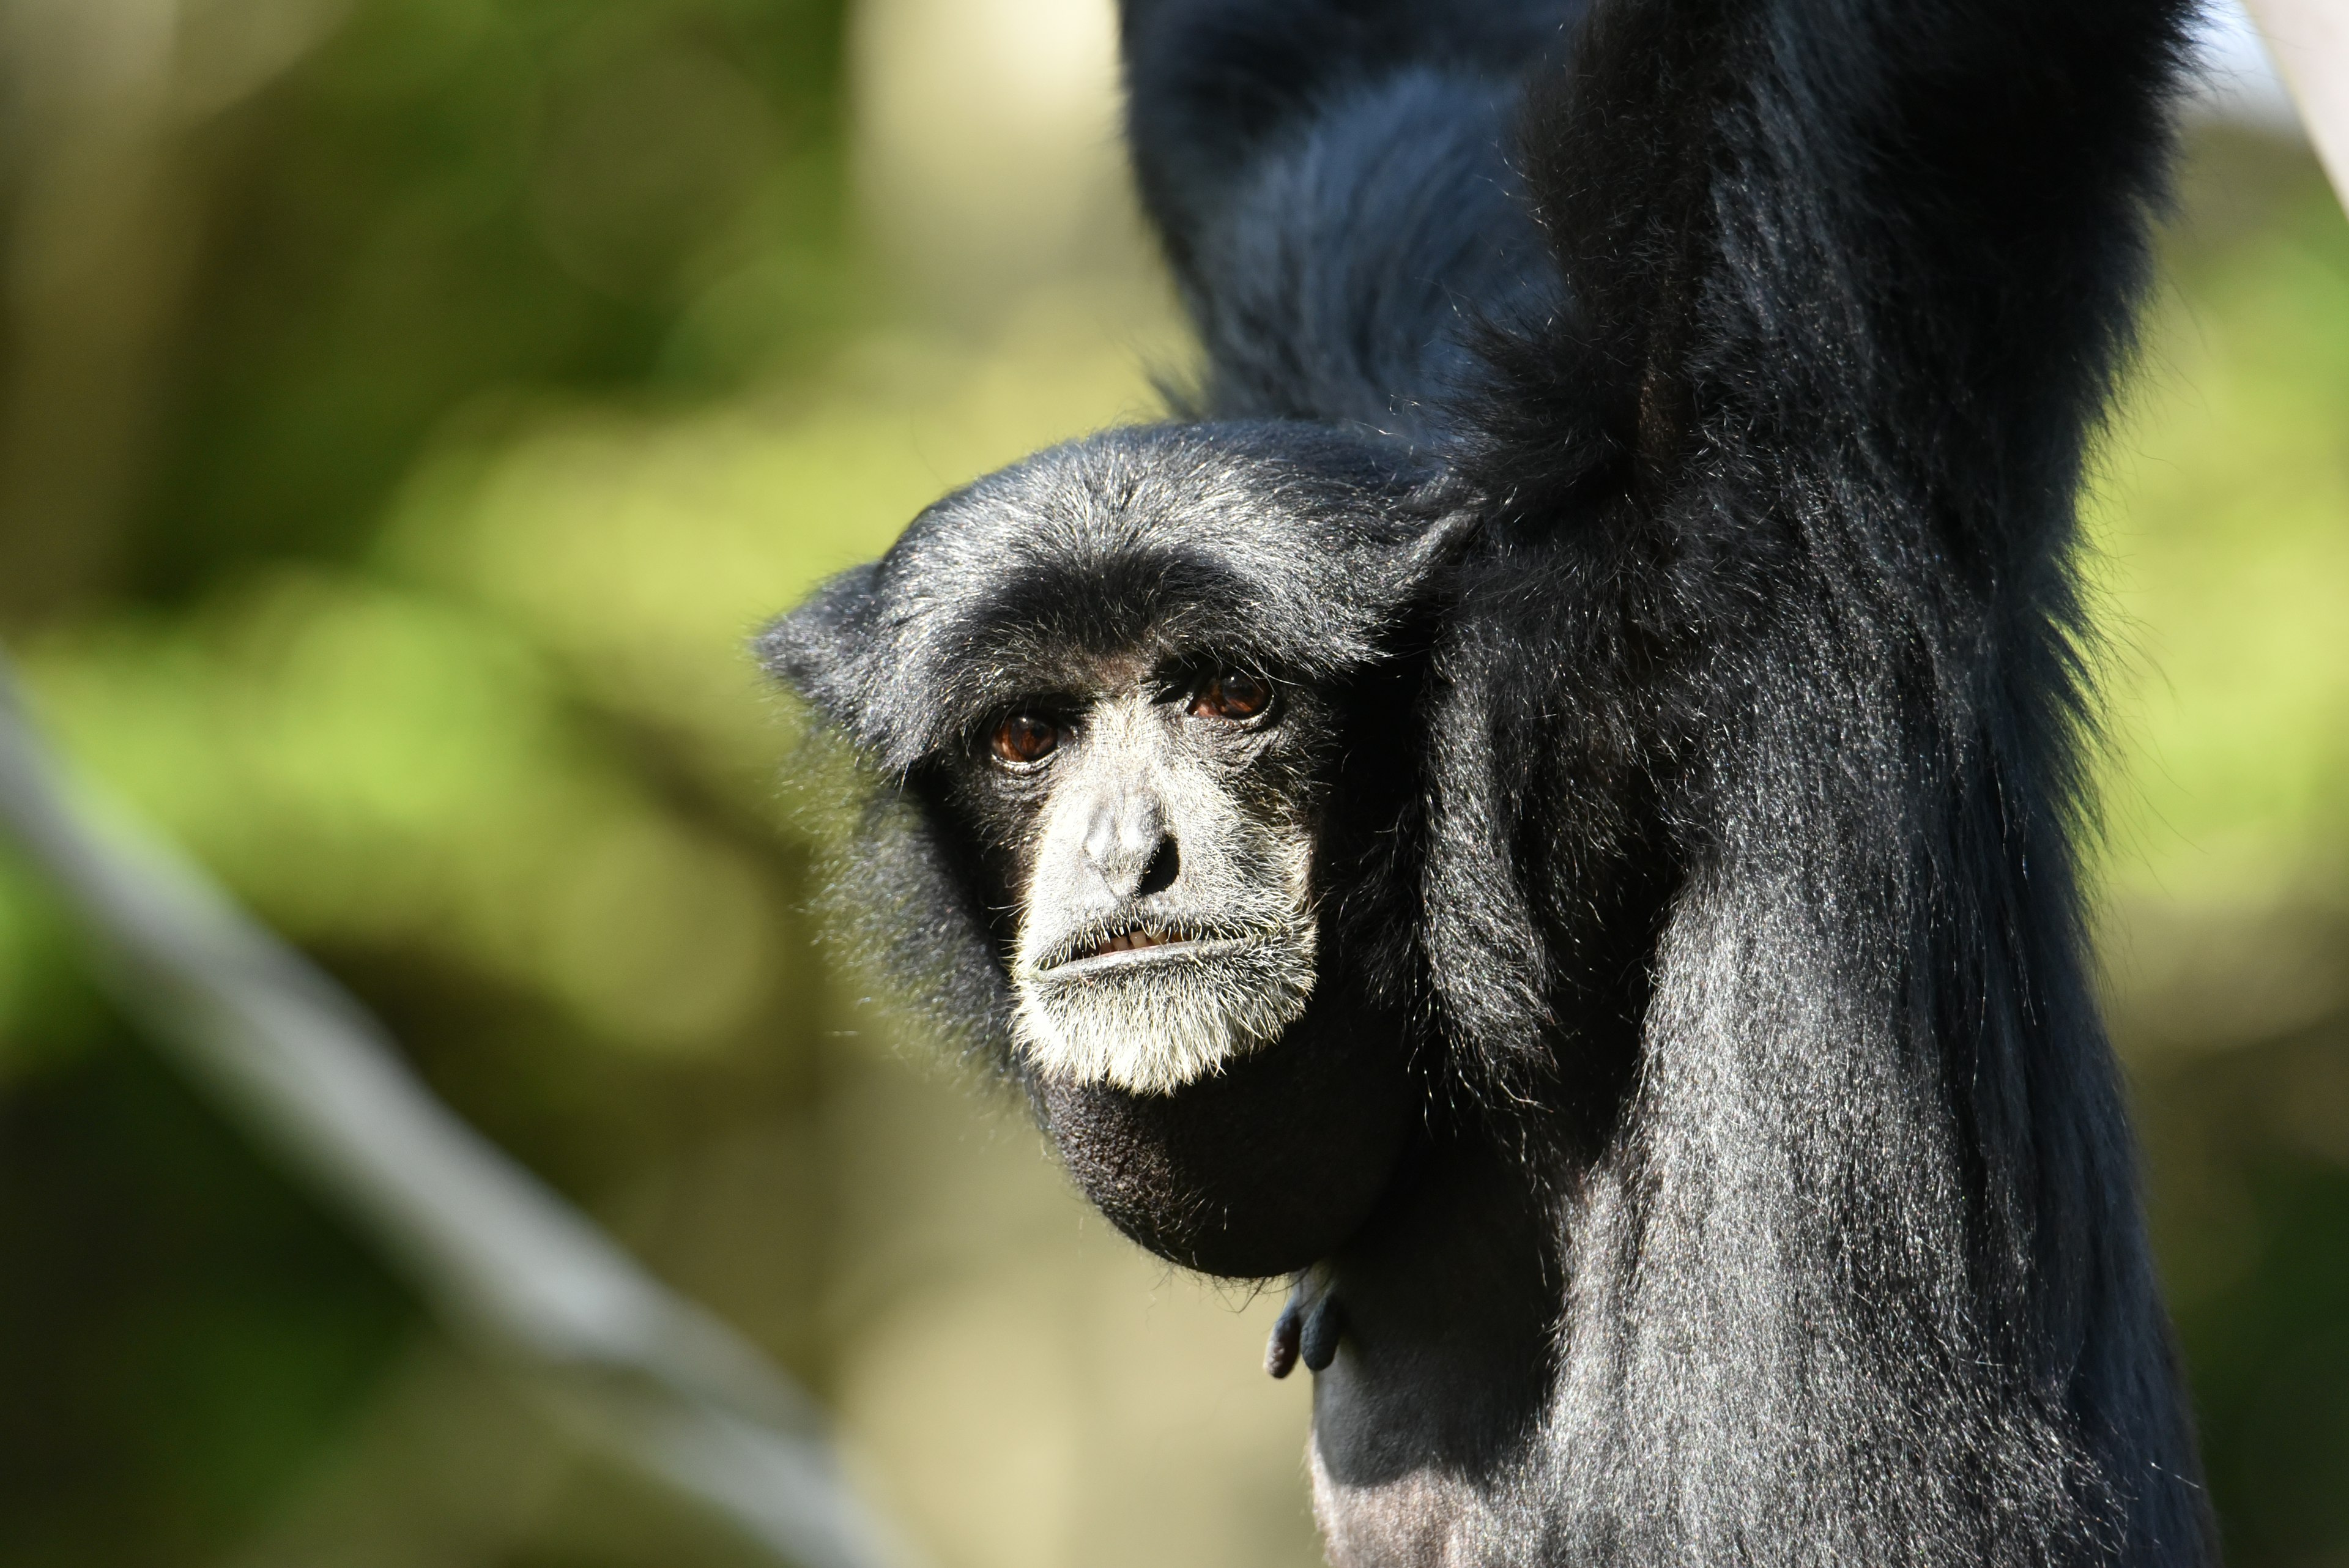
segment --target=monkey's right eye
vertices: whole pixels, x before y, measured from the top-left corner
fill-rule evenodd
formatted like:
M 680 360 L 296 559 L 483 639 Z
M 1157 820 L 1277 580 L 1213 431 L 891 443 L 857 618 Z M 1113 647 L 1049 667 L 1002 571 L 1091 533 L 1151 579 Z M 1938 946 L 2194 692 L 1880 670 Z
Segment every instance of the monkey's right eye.
M 1015 766 L 1027 767 L 1040 763 L 1058 748 L 1062 735 L 1059 726 L 1045 719 L 1030 714 L 1021 714 L 1004 720 L 996 729 L 990 740 L 991 751 L 999 761 Z

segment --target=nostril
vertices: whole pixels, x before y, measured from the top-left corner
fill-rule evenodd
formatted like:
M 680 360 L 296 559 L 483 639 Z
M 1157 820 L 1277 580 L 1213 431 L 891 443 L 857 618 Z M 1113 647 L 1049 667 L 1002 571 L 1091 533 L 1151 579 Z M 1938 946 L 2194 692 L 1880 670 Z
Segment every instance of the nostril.
M 1164 890 L 1172 885 L 1179 874 L 1179 854 L 1175 841 L 1171 836 L 1162 838 L 1134 891 L 1134 897 L 1144 897 Z

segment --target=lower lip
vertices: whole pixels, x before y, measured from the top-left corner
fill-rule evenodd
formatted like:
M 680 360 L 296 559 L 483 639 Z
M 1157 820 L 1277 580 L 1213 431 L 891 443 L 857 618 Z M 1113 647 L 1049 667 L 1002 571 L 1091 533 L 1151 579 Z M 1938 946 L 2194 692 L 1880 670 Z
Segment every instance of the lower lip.
M 1247 944 L 1242 940 L 1188 940 L 1097 954 L 1068 961 L 1040 972 L 1041 977 L 1096 974 L 1155 960 L 1213 956 L 1239 950 Z

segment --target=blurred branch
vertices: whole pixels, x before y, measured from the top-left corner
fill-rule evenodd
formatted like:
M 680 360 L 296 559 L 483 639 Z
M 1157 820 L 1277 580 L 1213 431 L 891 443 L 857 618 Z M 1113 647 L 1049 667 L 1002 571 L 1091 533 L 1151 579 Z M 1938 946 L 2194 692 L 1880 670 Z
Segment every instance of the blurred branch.
M 2338 0 L 2246 0 L 2297 103 L 2308 132 L 2344 205 L 2349 205 L 2349 10 Z
M 190 862 L 73 787 L 31 727 L 7 665 L 0 660 L 0 821 L 72 904 L 105 950 L 109 985 L 232 1116 L 283 1153 L 376 1240 L 460 1338 L 523 1381 L 564 1423 L 643 1472 L 700 1501 L 783 1558 L 809 1568 L 904 1568 L 911 1557 L 851 1495 L 809 1397 L 730 1329 L 648 1276 L 589 1220 L 440 1104 L 407 1067 L 382 1028 L 327 976 L 241 911 Z

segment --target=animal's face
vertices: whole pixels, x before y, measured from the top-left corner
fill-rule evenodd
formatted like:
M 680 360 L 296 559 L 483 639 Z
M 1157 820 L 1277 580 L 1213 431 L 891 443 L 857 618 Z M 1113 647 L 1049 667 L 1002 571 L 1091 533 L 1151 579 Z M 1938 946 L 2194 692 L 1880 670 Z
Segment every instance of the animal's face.
M 1314 778 L 1327 722 L 1311 690 L 1209 657 L 1094 660 L 1084 682 L 1014 695 L 970 739 L 957 765 L 954 795 L 991 850 L 1017 922 L 1011 963 L 1017 1046 L 1043 1075 L 1145 1094 L 1170 1092 L 1275 1039 L 1303 1013 L 1315 980 L 1314 841 L 1319 793 Z
M 871 911 L 860 929 L 900 977 L 906 1000 L 1019 1072 L 1072 1174 L 1114 1223 L 1164 1256 L 1218 1274 L 1261 1278 L 1323 1256 L 1363 1223 L 1421 1124 L 1421 1080 L 1412 1067 L 1411 815 L 1419 752 L 1393 721 L 1415 709 L 1421 659 L 1406 628 L 1440 584 L 1472 517 L 1445 475 L 1385 441 L 1299 426 L 1236 425 L 1124 429 L 1040 454 L 934 504 L 877 564 L 839 576 L 762 639 L 762 655 L 868 763 L 875 792 L 848 888 Z
M 1445 553 L 1461 520 L 1437 474 L 1384 442 L 1287 427 L 1243 425 L 1120 430 L 1040 454 L 931 506 L 878 564 L 843 575 L 768 633 L 762 653 L 877 769 L 938 809 L 914 832 L 879 846 L 907 940 L 892 945 L 917 988 L 1051 1078 L 1140 1093 L 1165 1093 L 1215 1074 L 1300 1019 L 1333 943 L 1316 919 L 1316 845 L 1336 767 L 1362 744 L 1353 687 L 1391 658 L 1383 643 Z M 969 958 L 983 942 L 992 974 L 979 985 Z

